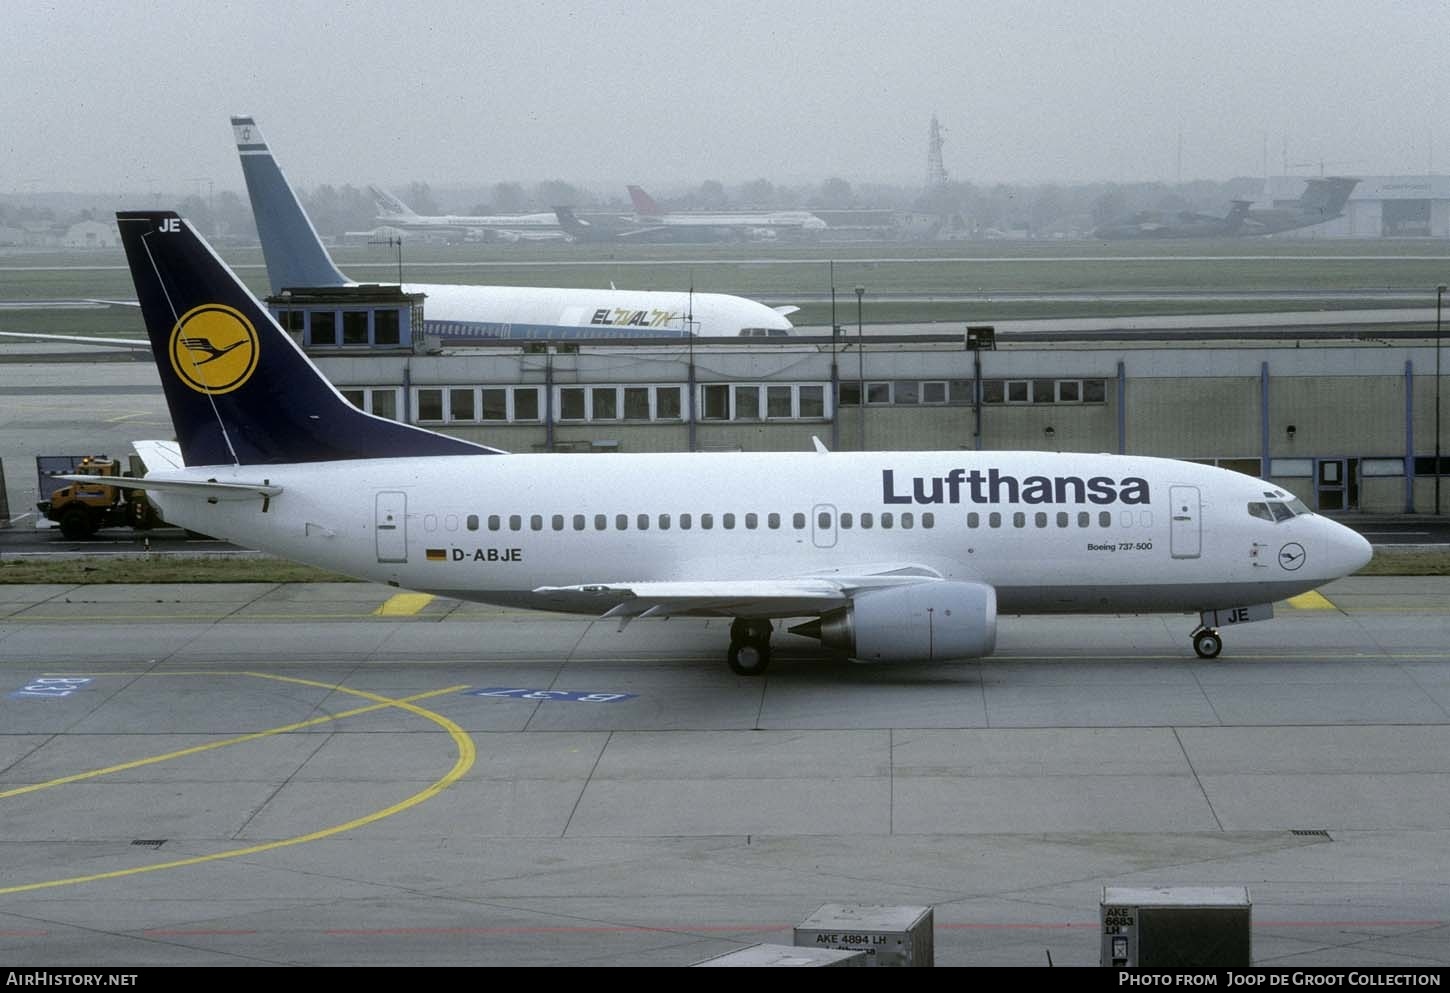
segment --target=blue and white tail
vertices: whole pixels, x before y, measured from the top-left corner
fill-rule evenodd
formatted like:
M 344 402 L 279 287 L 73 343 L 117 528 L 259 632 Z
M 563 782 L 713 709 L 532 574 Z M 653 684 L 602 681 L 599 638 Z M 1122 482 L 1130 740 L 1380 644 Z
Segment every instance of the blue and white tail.
M 309 288 L 354 285 L 335 265 L 280 167 L 276 162 L 253 118 L 249 116 L 232 116 L 231 123 L 273 293 L 292 288 Z
M 414 220 L 419 217 L 413 210 L 395 196 L 374 185 L 369 185 L 368 189 L 374 200 L 375 205 L 379 212 L 378 220 L 385 222 L 391 220 Z
M 186 221 L 170 211 L 118 212 L 118 225 L 182 455 L 188 466 L 277 464 L 432 455 L 474 455 L 498 451 L 363 412 L 341 396 L 262 305 Z

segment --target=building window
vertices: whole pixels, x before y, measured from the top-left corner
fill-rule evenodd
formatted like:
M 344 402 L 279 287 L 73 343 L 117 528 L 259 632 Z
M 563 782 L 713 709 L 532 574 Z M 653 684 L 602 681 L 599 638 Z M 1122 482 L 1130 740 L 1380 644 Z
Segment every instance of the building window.
M 374 345 L 397 345 L 401 343 L 400 330 L 400 312 L 396 310 L 378 310 L 373 312 L 374 330 Z
M 892 387 L 891 382 L 876 382 L 867 384 L 866 393 L 866 400 L 868 405 L 883 405 L 891 403 Z
M 449 420 L 454 422 L 471 421 L 475 420 L 475 392 L 471 389 L 452 388 L 449 392 Z
M 560 419 L 565 420 L 584 420 L 586 416 L 585 400 L 586 396 L 584 388 L 570 387 L 560 389 Z
M 615 388 L 603 388 L 597 387 L 592 389 L 592 403 L 591 420 L 618 420 L 618 394 Z
M 320 311 L 312 311 L 309 315 L 309 340 L 312 345 L 323 346 L 332 346 L 337 344 L 336 316 L 334 312 Z
M 343 331 L 343 344 L 348 346 L 355 345 L 369 345 L 368 333 L 369 315 L 366 311 L 349 311 L 342 311 Z
M 425 388 L 418 391 L 417 417 L 420 422 L 439 422 L 443 420 L 443 390 L 434 388 Z
M 729 387 L 724 385 L 707 385 L 702 388 L 703 402 L 703 419 L 710 420 L 728 420 L 730 416 L 729 399 Z
M 859 383 L 842 381 L 838 385 L 838 406 L 859 406 L 861 392 Z
M 768 418 L 775 419 L 791 418 L 793 414 L 792 391 L 791 386 L 766 386 L 767 402 L 766 414 Z
M 506 421 L 508 417 L 507 390 L 500 388 L 483 388 L 481 392 L 481 419 L 485 421 Z
M 761 418 L 760 403 L 760 388 L 756 386 L 734 386 L 734 420 L 757 420 Z
M 656 387 L 655 391 L 656 407 L 655 415 L 658 420 L 675 420 L 682 419 L 682 389 L 678 387 Z
M 512 391 L 512 398 L 514 406 L 513 421 L 535 421 L 540 420 L 539 403 L 539 388 L 517 388 Z
M 369 391 L 370 412 L 377 416 L 395 420 L 399 419 L 397 407 L 398 398 L 396 389 L 374 389 Z
M 632 420 L 646 420 L 650 419 L 649 389 L 644 387 L 626 387 L 624 391 L 624 418 Z
M 817 385 L 803 385 L 798 388 L 799 400 L 799 417 L 803 419 L 814 418 L 822 418 L 826 417 L 824 398 L 825 387 Z

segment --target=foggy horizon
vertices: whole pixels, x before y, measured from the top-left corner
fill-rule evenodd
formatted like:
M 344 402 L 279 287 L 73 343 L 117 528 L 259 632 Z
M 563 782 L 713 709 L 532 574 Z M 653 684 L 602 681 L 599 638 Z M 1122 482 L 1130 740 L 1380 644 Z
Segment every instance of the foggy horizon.
M 676 6 L 655 2 L 540 3 L 526 6 L 431 1 L 404 13 L 384 3 L 311 3 L 279 19 L 276 7 L 256 2 L 57 5 L 22 0 L 6 8 L 10 56 L 1 67 L 0 193 L 156 196 L 244 190 L 228 117 L 251 114 L 296 187 L 379 185 L 400 192 L 416 181 L 440 190 L 559 180 L 612 199 L 633 182 L 666 199 L 713 179 L 729 188 L 762 178 L 780 186 L 811 186 L 836 176 L 855 186 L 924 186 L 930 119 L 941 121 L 947 175 L 973 186 L 1222 181 L 1273 174 L 1419 175 L 1450 172 L 1450 130 L 1440 120 L 1449 73 L 1439 49 L 1450 20 L 1444 4 L 1415 0 L 1383 9 L 1295 0 L 1262 9 L 1243 0 L 1163 6 L 1142 0 L 1103 4 L 914 3 L 885 12 L 876 3 L 807 1 L 782 8 L 756 0 L 693 7 L 686 24 Z

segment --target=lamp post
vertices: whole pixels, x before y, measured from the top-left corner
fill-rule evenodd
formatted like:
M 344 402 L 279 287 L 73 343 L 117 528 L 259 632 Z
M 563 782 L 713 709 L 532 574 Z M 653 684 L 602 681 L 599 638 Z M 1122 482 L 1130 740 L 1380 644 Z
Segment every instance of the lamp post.
M 1441 388 L 1441 354 L 1442 332 L 1441 317 L 1443 296 L 1447 288 L 1446 284 L 1439 284 L 1437 288 L 1436 311 L 1436 370 L 1434 414 L 1435 420 L 1435 460 L 1434 464 L 1435 478 L 1435 515 L 1441 514 L 1441 424 L 1440 398 Z
M 858 367 L 859 389 L 859 432 L 860 450 L 867 450 L 866 442 L 865 411 L 867 398 L 864 377 L 864 342 L 862 316 L 862 302 L 865 290 L 864 286 L 858 285 L 854 288 L 858 299 Z

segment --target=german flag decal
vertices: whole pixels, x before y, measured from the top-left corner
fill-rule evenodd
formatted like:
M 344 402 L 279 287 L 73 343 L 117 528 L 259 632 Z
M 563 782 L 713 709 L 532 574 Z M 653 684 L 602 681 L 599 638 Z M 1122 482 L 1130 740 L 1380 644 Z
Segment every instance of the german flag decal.
M 445 549 L 437 548 L 430 548 L 426 550 L 426 557 L 428 561 L 446 561 L 447 556 Z

